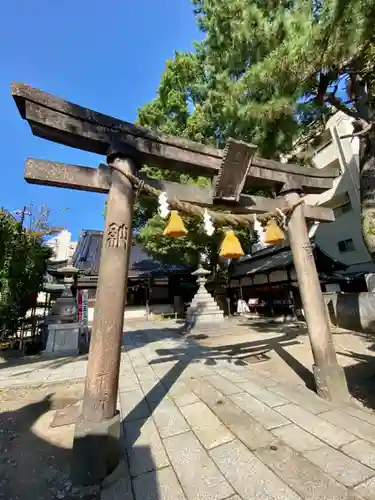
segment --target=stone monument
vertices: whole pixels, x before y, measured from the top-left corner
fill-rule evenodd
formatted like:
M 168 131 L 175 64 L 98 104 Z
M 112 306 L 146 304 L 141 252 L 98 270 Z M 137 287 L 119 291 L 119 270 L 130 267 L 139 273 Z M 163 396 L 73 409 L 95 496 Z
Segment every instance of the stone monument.
M 80 353 L 82 349 L 82 344 L 87 344 L 87 333 L 82 325 L 77 322 L 77 307 L 75 298 L 72 293 L 71 287 L 74 282 L 74 276 L 78 273 L 78 269 L 69 264 L 55 271 L 56 275 L 63 276 L 64 289 L 61 295 L 52 306 L 51 315 L 48 316 L 48 337 L 45 354 L 72 355 L 76 355 Z
M 224 321 L 224 314 L 214 299 L 205 287 L 207 281 L 206 276 L 212 274 L 201 266 L 197 270 L 192 273 L 192 275 L 197 277 L 197 282 L 199 287 L 187 311 L 186 320 L 184 328 L 185 330 L 190 332 L 194 329 L 198 328 L 203 325 L 206 327 L 212 324 L 216 325 Z

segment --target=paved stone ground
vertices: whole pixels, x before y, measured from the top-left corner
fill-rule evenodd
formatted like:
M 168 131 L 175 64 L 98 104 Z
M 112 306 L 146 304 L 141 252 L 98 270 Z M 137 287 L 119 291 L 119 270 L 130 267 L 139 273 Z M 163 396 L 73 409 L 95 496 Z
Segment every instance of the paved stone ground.
M 230 327 L 219 329 L 215 335 L 209 334 L 207 338 L 203 338 L 199 341 L 204 346 L 214 348 L 232 357 L 246 360 L 260 376 L 267 376 L 282 380 L 286 384 L 313 387 L 314 381 L 311 369 L 313 361 L 307 329 L 305 323 L 289 324 L 277 324 L 259 319 L 240 318 L 229 323 Z M 375 382 L 375 334 L 364 334 L 333 328 L 333 338 L 339 364 L 344 368 L 352 394 L 364 405 L 375 410 L 375 393 L 373 389 Z M 266 361 L 258 363 L 258 354 Z
M 81 356 L 78 358 L 66 357 L 68 358 L 45 358 L 42 356 L 30 356 L 26 358 L 12 358 L 0 364 L 0 388 L 15 387 L 21 387 L 29 385 L 37 385 L 63 381 L 66 380 L 78 380 L 86 377 L 87 361 L 87 356 Z
M 338 408 L 320 399 L 303 385 L 292 383 L 281 376 L 228 356 L 228 349 L 220 349 L 224 341 L 218 341 L 219 349 L 199 345 L 196 338 L 182 338 L 173 326 L 150 324 L 125 335 L 120 374 L 119 405 L 123 421 L 124 460 L 121 468 L 107 481 L 102 493 L 103 500 L 210 500 L 271 499 L 278 500 L 313 499 L 358 500 L 375 498 L 375 414 L 355 406 Z M 42 362 L 38 360 L 22 366 L 11 366 L 0 370 L 0 386 L 42 383 L 85 376 L 86 360 L 55 359 Z

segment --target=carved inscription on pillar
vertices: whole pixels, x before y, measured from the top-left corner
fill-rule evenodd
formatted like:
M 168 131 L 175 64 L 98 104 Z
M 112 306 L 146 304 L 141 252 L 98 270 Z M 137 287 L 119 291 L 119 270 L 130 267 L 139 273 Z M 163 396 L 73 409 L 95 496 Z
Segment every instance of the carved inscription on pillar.
M 303 247 L 306 258 L 310 261 L 312 261 L 314 260 L 314 256 L 313 251 L 311 245 L 311 244 L 307 243 L 309 244 L 304 244 Z
M 120 224 L 114 223 L 110 223 L 106 239 L 106 248 L 122 248 L 126 249 L 127 245 L 128 235 L 128 227 L 124 224 L 118 225 Z
M 94 404 L 94 408 L 97 410 L 103 410 L 105 406 L 109 399 L 109 397 L 108 388 L 106 384 L 106 380 L 108 376 L 108 372 L 100 371 L 97 375 L 97 388 L 99 395 L 100 393 L 100 398 L 95 401 Z

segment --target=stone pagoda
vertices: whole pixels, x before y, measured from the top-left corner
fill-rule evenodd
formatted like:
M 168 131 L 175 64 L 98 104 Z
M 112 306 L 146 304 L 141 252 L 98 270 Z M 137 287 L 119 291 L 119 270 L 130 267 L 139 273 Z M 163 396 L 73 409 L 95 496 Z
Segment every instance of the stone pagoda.
M 199 328 L 201 326 L 208 327 L 212 324 L 215 325 L 224 321 L 224 314 L 214 299 L 205 287 L 207 280 L 206 276 L 210 274 L 210 271 L 206 270 L 201 266 L 191 274 L 197 277 L 197 282 L 199 287 L 187 311 L 185 326 L 185 330 L 190 332 L 193 329 Z

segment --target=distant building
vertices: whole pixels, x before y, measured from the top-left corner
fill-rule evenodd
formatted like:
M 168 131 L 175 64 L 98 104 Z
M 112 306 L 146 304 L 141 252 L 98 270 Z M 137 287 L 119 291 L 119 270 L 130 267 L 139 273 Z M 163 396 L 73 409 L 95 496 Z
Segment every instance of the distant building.
M 45 245 L 49 247 L 53 251 L 53 255 L 49 260 L 43 290 L 38 293 L 36 307 L 34 311 L 28 311 L 28 316 L 35 314 L 38 316 L 43 316 L 47 313 L 51 303 L 61 294 L 63 287 L 61 284 L 57 284 L 55 279 L 52 275 L 48 273 L 48 269 L 52 271 L 66 265 L 69 259 L 72 259 L 78 242 L 73 242 L 71 232 L 64 230 L 46 241 Z
M 77 242 L 72 242 L 72 235 L 68 230 L 63 230 L 58 234 L 49 239 L 46 243 L 46 246 L 50 247 L 53 251 L 53 255 L 51 259 L 50 258 L 51 262 L 56 262 L 65 261 L 73 257 L 77 244 Z
M 327 166 L 338 166 L 342 174 L 334 182 L 334 186 L 329 190 L 319 195 L 306 195 L 306 201 L 310 204 L 316 204 L 334 208 L 336 222 L 325 224 L 316 224 L 311 233 L 321 248 L 333 258 L 341 261 L 349 266 L 347 271 L 348 275 L 359 273 L 373 272 L 375 267 L 363 241 L 361 230 L 360 215 L 359 166 L 359 139 L 354 137 L 343 139 L 339 137 L 353 133 L 352 119 L 343 113 L 338 111 L 329 119 L 323 132 L 315 138 L 315 144 L 309 145 L 308 150 L 311 160 L 316 168 L 323 168 Z
M 150 313 L 161 314 L 173 314 L 183 307 L 184 302 L 189 301 L 195 288 L 195 280 L 190 274 L 193 269 L 172 265 L 166 265 L 150 257 L 138 245 L 133 245 L 130 253 L 125 316 L 129 318 L 142 318 Z M 88 293 L 88 317 L 89 321 L 93 320 L 100 260 L 103 232 L 92 230 L 83 230 L 80 236 L 72 262 L 80 271 L 77 283 L 77 289 L 86 289 Z
M 302 307 L 300 293 L 291 250 L 288 241 L 281 244 L 268 246 L 254 252 L 249 256 L 245 256 L 233 264 L 230 269 L 229 294 L 233 296 L 242 297 L 247 301 L 251 298 L 256 298 L 262 306 L 261 311 L 267 314 L 291 314 Z M 311 242 L 315 261 L 321 285 L 322 291 L 329 291 L 340 286 L 345 280 L 343 274 L 348 266 L 332 258 L 326 253 L 322 249 L 316 242 L 313 237 Z

